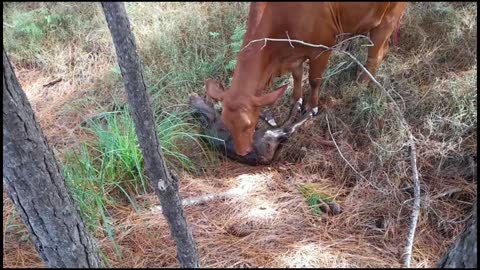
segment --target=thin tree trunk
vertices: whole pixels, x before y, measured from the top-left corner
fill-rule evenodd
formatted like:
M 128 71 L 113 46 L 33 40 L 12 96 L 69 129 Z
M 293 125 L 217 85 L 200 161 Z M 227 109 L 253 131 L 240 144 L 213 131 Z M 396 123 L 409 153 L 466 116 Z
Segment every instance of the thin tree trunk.
M 472 215 L 467 222 L 464 231 L 459 235 L 457 240 L 452 245 L 439 262 L 437 267 L 444 268 L 477 268 L 477 212 L 476 199 Z
M 154 117 L 150 106 L 142 69 L 136 47 L 134 38 L 126 12 L 124 4 L 116 2 L 102 2 L 103 10 L 111 33 L 128 98 L 131 114 L 135 124 L 136 132 L 143 155 L 147 174 L 161 203 L 163 213 L 170 227 L 171 233 L 177 248 L 177 257 L 182 267 L 199 267 L 197 252 L 194 240 L 184 215 L 178 189 L 178 180 L 168 171 L 156 132 Z
M 101 262 L 97 254 L 94 242 L 86 231 L 77 206 L 65 186 L 65 181 L 53 154 L 35 118 L 30 103 L 18 82 L 13 69 L 4 49 L 3 51 L 3 180 L 9 196 L 31 235 L 41 257 L 48 267 L 75 267 L 80 268 L 101 267 Z

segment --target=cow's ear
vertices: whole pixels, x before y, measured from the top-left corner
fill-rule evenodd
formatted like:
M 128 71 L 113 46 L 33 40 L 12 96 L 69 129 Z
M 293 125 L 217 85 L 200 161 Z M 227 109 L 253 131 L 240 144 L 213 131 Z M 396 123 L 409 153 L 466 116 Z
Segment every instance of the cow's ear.
M 287 85 L 284 85 L 267 94 L 263 95 L 259 97 L 255 97 L 255 105 L 259 106 L 260 107 L 273 105 L 279 98 L 283 95 L 287 88 Z
M 205 83 L 206 85 L 206 87 L 207 95 L 214 99 L 214 100 L 219 101 L 223 100 L 225 93 L 223 85 L 219 82 L 215 80 L 211 79 L 207 79 Z

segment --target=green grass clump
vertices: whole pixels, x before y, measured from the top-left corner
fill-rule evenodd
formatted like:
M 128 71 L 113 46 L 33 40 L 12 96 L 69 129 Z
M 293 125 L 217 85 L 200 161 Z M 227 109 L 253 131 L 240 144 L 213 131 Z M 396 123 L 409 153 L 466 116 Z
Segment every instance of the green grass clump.
M 327 194 L 323 192 L 319 191 L 319 187 L 316 185 L 312 183 L 307 183 L 303 184 L 298 184 L 297 188 L 302 195 L 303 195 L 306 200 L 307 205 L 311 208 L 313 214 L 317 216 L 322 216 L 323 212 L 320 207 L 320 202 L 332 202 L 333 198 Z
M 93 120 L 89 121 L 88 131 L 95 135 L 95 139 L 89 142 L 81 144 L 80 149 L 67 151 L 64 166 L 64 172 L 67 184 L 71 189 L 74 197 L 79 205 L 81 214 L 83 219 L 91 231 L 105 230 L 108 235 L 112 234 L 108 208 L 120 203 L 129 203 L 138 208 L 134 196 L 151 192 L 143 168 L 143 157 L 137 139 L 133 122 L 127 109 L 121 111 L 105 113 Z M 179 145 L 194 143 L 201 146 L 197 139 L 200 135 L 194 132 L 195 126 L 185 122 L 185 115 L 165 114 L 159 121 L 157 125 L 157 132 L 166 161 L 170 168 L 182 168 L 188 170 L 195 170 L 195 165 L 189 157 L 181 152 Z
M 142 175 L 142 168 L 143 158 L 139 148 L 133 123 L 127 110 L 105 114 L 104 121 L 91 121 L 91 130 L 96 136 L 98 140 L 95 149 L 102 154 L 104 173 L 108 179 L 132 179 L 132 181 L 124 184 L 125 188 L 132 187 L 136 194 L 142 193 L 140 191 L 146 192 L 146 188 L 147 184 Z
M 10 31 L 5 31 L 5 35 L 6 46 L 9 51 L 12 50 L 25 58 L 30 57 L 34 58 L 36 53 L 37 54 L 41 53 L 43 48 L 42 44 L 45 38 L 52 38 L 58 41 L 66 38 L 71 32 L 73 18 L 71 14 L 60 14 L 43 7 L 26 12 L 15 12 L 12 16 L 13 25 L 10 25 Z

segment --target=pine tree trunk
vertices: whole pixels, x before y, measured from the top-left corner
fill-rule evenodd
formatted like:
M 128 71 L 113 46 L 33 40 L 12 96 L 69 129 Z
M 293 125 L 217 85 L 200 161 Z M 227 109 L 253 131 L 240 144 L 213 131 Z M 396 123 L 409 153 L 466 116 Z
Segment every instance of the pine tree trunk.
M 48 144 L 39 125 L 36 121 L 30 104 L 18 81 L 5 51 L 3 51 L 3 180 L 9 196 L 31 235 L 41 257 L 48 267 L 76 267 L 80 268 L 101 267 L 101 262 L 96 252 L 94 242 L 86 231 L 77 206 L 66 189 L 64 179 L 53 153 Z
M 454 243 L 444 255 L 438 264 L 438 267 L 443 268 L 477 268 L 477 210 L 476 201 L 475 199 L 474 206 L 472 215 L 466 224 L 464 231 L 459 235 L 457 240 Z
M 170 227 L 171 233 L 177 247 L 177 256 L 181 267 L 199 267 L 197 252 L 194 240 L 184 215 L 178 189 L 178 180 L 168 171 L 156 132 L 154 117 L 150 105 L 143 77 L 143 73 L 136 47 L 134 38 L 126 12 L 124 4 L 116 2 L 102 2 L 103 9 L 112 37 L 129 102 L 130 112 L 134 121 L 136 132 L 143 155 L 147 174 L 161 203 L 163 213 Z

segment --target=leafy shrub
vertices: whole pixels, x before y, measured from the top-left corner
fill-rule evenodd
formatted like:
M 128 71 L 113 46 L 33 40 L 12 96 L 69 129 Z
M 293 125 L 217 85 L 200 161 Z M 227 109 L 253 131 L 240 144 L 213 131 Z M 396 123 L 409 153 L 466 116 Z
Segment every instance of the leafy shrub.
M 231 39 L 231 43 L 229 45 L 233 52 L 235 56 L 240 51 L 244 36 L 246 32 L 245 25 L 243 24 L 236 27 L 230 39 Z M 231 60 L 230 60 L 225 67 L 227 71 L 232 71 L 235 69 L 236 63 L 236 58 Z

